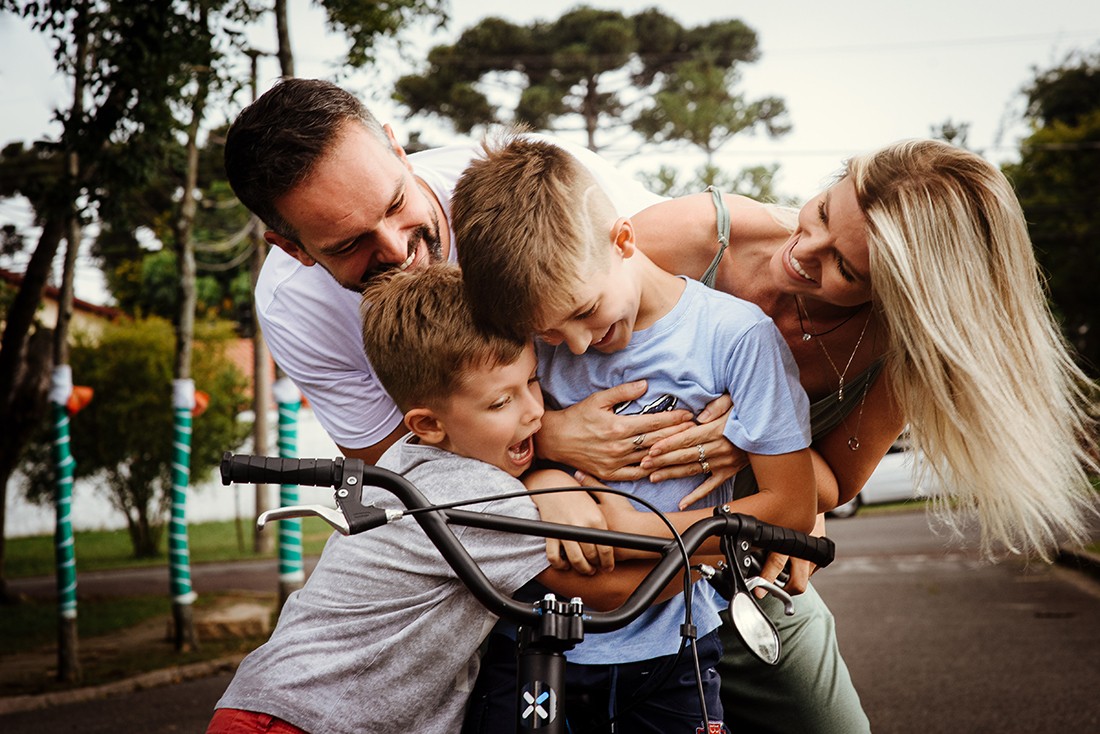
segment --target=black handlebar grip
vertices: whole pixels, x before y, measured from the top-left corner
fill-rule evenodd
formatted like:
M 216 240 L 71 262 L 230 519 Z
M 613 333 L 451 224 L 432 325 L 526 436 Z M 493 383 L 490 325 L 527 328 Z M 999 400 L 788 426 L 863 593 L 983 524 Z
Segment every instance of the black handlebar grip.
M 343 459 L 288 459 L 251 455 L 236 455 L 226 452 L 223 456 L 220 468 L 223 485 L 234 483 L 257 484 L 276 484 L 338 487 L 342 480 Z
M 835 543 L 829 538 L 811 536 L 783 527 L 760 523 L 756 527 L 755 539 L 752 544 L 763 549 L 811 561 L 817 566 L 823 568 L 827 566 L 833 561 L 835 553 Z

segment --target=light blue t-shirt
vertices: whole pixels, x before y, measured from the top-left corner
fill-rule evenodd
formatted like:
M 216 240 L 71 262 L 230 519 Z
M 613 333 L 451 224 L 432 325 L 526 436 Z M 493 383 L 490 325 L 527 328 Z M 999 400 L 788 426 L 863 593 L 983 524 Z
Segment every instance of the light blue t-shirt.
M 592 350 L 580 356 L 572 354 L 564 343 L 556 347 L 538 342 L 539 371 L 542 388 L 561 409 L 577 403 L 598 390 L 641 379 L 648 380 L 648 393 L 620 413 L 637 413 L 668 395 L 676 399 L 675 407 L 697 413 L 722 394 L 731 394 L 735 406 L 723 433 L 734 445 L 749 453 L 773 455 L 797 451 L 810 446 L 808 403 L 793 356 L 774 323 L 755 305 L 687 279 L 685 291 L 674 308 L 649 328 L 635 332 L 626 348 L 608 355 Z M 619 664 L 675 654 L 680 644 L 679 629 L 684 617 L 684 596 L 680 595 L 647 611 L 632 624 L 618 632 L 587 635 L 585 641 L 567 654 L 569 662 L 588 664 Z M 659 482 L 608 482 L 609 486 L 627 491 L 652 503 L 663 512 L 676 512 L 679 500 L 701 483 L 701 475 Z M 702 581 L 694 586 L 693 620 L 701 636 L 719 627 L 718 611 L 726 604 L 710 585 Z M 689 509 L 719 505 L 732 499 L 731 479 Z

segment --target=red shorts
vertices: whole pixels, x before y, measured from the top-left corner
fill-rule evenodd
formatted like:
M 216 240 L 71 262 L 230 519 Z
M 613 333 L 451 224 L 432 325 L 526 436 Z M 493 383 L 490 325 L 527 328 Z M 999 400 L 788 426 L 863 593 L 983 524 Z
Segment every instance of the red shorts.
M 216 709 L 205 734 L 307 734 L 309 733 L 279 718 L 266 714 L 230 708 Z

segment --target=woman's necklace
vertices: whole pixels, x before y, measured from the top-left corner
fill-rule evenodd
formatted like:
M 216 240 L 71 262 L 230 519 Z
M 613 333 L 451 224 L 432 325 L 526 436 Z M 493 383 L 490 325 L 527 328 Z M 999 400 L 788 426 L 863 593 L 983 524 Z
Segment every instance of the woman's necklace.
M 847 372 L 853 362 L 854 358 L 860 347 L 867 330 L 873 310 L 869 312 L 855 346 L 847 362 L 843 371 L 839 370 L 824 344 L 820 339 L 817 343 L 838 378 L 837 402 L 842 402 L 844 398 L 844 385 Z M 860 447 L 860 442 L 858 438 L 863 412 L 871 382 L 869 379 L 865 384 L 858 411 L 856 429 L 850 436 L 847 443 L 850 450 L 857 451 Z M 808 336 L 818 336 L 829 333 L 850 320 L 854 314 L 835 327 L 822 333 L 807 334 L 804 330 L 804 340 L 808 339 Z M 801 314 L 803 306 L 800 297 L 795 296 L 801 326 Z M 811 317 L 807 309 L 806 317 L 810 324 L 811 328 L 815 328 Z M 842 421 L 847 429 L 847 422 L 844 418 Z
M 838 401 L 842 402 L 844 398 L 844 387 L 847 372 L 854 360 L 866 333 L 873 311 L 869 310 L 864 324 L 855 346 L 847 362 L 843 371 L 839 370 L 821 339 L 817 343 L 838 378 Z M 849 321 L 853 316 L 849 317 L 835 327 L 824 332 L 810 333 L 804 331 L 804 341 L 806 336 L 819 336 L 830 333 Z M 801 324 L 801 314 L 803 307 L 800 297 L 795 296 Z M 806 316 L 812 329 L 817 330 L 807 309 Z
M 858 308 L 854 311 L 846 318 L 832 327 L 822 332 L 810 331 L 806 330 L 803 320 L 803 305 L 799 296 L 796 296 L 796 309 L 803 341 L 809 341 L 814 337 L 818 337 L 826 335 L 838 329 L 846 324 L 860 312 L 869 302 Z M 807 310 L 806 311 L 806 319 L 810 321 L 811 328 L 815 328 Z

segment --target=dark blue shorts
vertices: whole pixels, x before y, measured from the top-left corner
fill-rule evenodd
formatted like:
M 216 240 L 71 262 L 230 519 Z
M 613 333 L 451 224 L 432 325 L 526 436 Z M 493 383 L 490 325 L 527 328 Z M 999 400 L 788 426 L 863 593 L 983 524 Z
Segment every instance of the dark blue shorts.
M 686 648 L 681 654 L 632 663 L 613 665 L 566 664 L 565 709 L 569 734 L 607 734 L 612 731 L 638 733 L 668 734 L 704 732 L 694 666 L 690 652 Z M 515 641 L 504 635 L 492 634 L 468 705 L 463 734 L 515 734 L 517 721 L 516 700 L 517 673 Z M 715 630 L 700 638 L 697 645 L 708 718 L 715 722 L 723 721 L 719 677 L 715 669 L 722 655 L 722 645 Z

